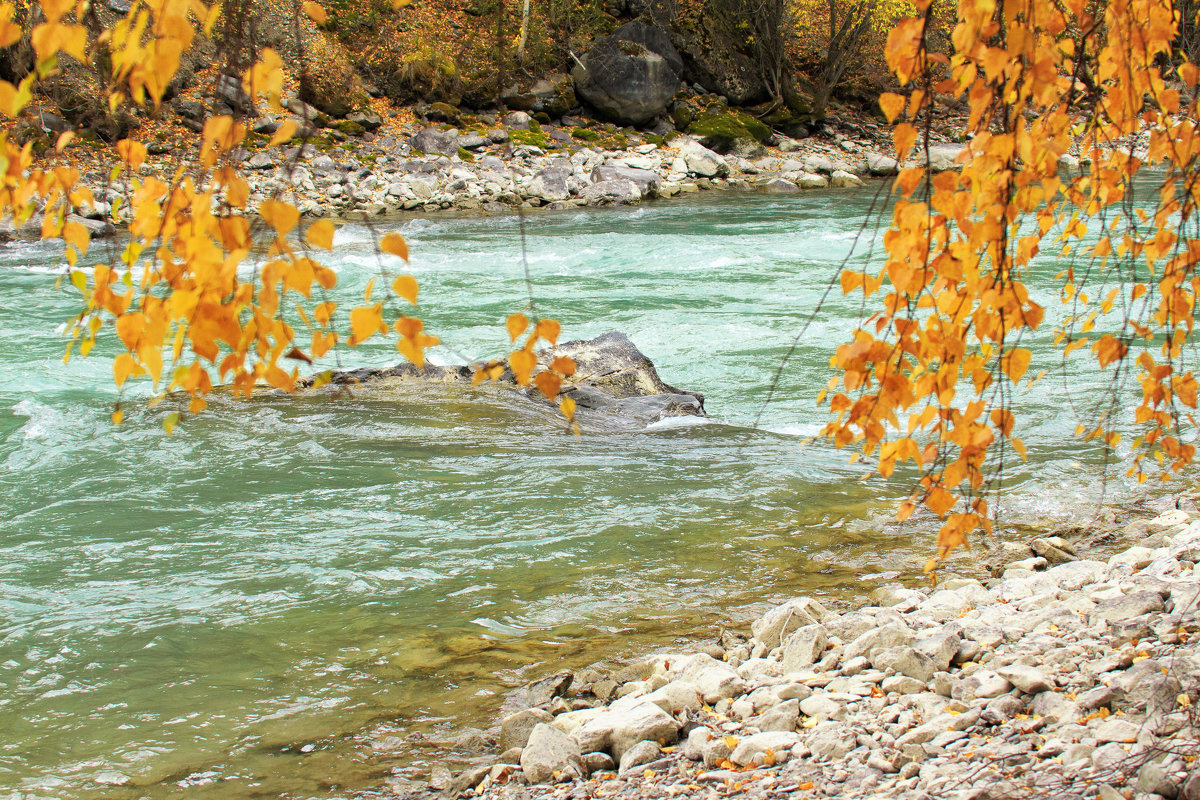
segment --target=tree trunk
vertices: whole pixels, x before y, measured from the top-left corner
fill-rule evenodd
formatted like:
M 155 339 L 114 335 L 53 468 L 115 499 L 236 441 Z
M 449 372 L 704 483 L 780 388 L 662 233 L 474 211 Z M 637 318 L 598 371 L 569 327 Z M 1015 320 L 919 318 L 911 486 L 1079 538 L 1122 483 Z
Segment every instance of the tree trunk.
M 522 9 L 522 15 L 518 48 L 518 60 L 523 63 L 525 60 L 525 55 L 530 15 L 530 0 L 523 0 Z

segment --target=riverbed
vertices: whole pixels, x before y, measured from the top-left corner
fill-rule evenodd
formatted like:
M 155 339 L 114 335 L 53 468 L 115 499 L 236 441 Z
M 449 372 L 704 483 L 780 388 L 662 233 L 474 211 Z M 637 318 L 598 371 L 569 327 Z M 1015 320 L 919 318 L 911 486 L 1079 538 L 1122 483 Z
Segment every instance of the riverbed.
M 341 277 L 332 299 L 352 303 L 380 270 L 371 237 L 395 229 L 407 237 L 427 328 L 447 344 L 432 355 L 444 364 L 499 355 L 505 347 L 504 317 L 519 310 L 559 319 L 567 340 L 622 330 L 654 361 L 666 382 L 706 394 L 707 422 L 660 423 L 636 432 L 588 431 L 577 437 L 497 388 L 420 387 L 385 395 L 370 391 L 215 402 L 168 437 L 160 424 L 167 410 L 129 398 L 124 426 L 112 426 L 111 341 L 64 365 L 60 324 L 77 311 L 78 294 L 54 285 L 64 266 L 52 244 L 0 246 L 0 731 L 0 797 L 333 797 L 378 787 L 393 769 L 417 775 L 465 725 L 485 724 L 506 688 L 568 664 L 582 664 L 705 630 L 762 602 L 803 592 L 836 601 L 918 569 L 930 551 L 930 524 L 891 525 L 890 508 L 909 489 L 910 473 L 882 482 L 847 453 L 812 440 L 826 419 L 814 399 L 829 377 L 828 355 L 850 332 L 861 299 L 825 291 L 845 263 L 878 263 L 883 222 L 878 185 L 790 195 L 707 193 L 635 207 L 528 214 L 523 242 L 517 216 L 430 216 L 340 227 L 329 263 Z M 1030 461 L 1007 474 L 1004 511 L 1011 525 L 1086 517 L 1131 493 L 1115 469 L 1098 481 L 1100 455 L 1071 439 L 1107 377 L 1058 368 L 1047 323 L 1031 346 L 1052 374 L 1019 399 Z M 376 339 L 313 368 L 383 366 L 398 360 L 393 344 Z M 1036 265 L 1034 290 L 1055 315 L 1052 260 Z M 762 404 L 778 373 L 773 403 Z

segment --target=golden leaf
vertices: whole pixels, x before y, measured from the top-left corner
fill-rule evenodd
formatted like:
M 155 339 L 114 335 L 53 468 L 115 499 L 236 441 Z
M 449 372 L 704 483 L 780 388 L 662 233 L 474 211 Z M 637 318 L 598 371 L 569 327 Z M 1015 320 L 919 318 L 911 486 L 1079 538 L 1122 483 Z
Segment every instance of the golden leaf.
M 907 100 L 901 95 L 893 93 L 884 93 L 880 95 L 879 102 L 880 107 L 889 123 L 893 122 L 903 111 Z
M 302 6 L 305 13 L 312 21 L 318 25 L 323 25 L 327 20 L 327 14 L 324 8 L 317 3 L 310 0 L 305 0 Z
M 292 140 L 298 131 L 298 124 L 293 120 L 286 120 L 279 125 L 268 144 L 268 146 L 273 147 L 280 145 Z
M 398 295 L 409 301 L 413 305 L 417 305 L 418 289 L 418 283 L 412 276 L 406 275 L 399 275 L 392 284 L 393 291 Z
M 299 211 L 295 206 L 281 201 L 267 200 L 260 204 L 259 215 L 282 237 L 295 228 L 299 221 Z
M 383 252 L 389 253 L 398 256 L 407 262 L 409 258 L 408 248 L 405 239 L 399 233 L 389 233 L 384 236 L 380 243 L 380 247 Z
M 312 246 L 327 250 L 332 250 L 335 231 L 335 226 L 331 221 L 323 219 L 315 222 L 306 229 L 305 236 L 307 242 Z
M 506 328 L 510 336 L 510 341 L 514 341 L 525 331 L 529 324 L 529 320 L 524 314 L 516 313 L 508 317 L 506 321 Z
M 371 306 L 357 307 L 350 312 L 350 321 L 352 337 L 350 341 L 351 346 L 365 341 L 378 332 L 383 327 L 382 314 L 382 303 L 377 303 Z
M 576 363 L 570 356 L 558 356 L 553 359 L 551 363 L 551 369 L 560 374 L 569 377 L 575 374 L 576 370 Z
M 521 386 L 529 386 L 532 372 L 536 365 L 536 356 L 527 350 L 522 349 L 511 353 L 509 357 L 509 365 L 513 372 L 516 379 L 517 384 Z

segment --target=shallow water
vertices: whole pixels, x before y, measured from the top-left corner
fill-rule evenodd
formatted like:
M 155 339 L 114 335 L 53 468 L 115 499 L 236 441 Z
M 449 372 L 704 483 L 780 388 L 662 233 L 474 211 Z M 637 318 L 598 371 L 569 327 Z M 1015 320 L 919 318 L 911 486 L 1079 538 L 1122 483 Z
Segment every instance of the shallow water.
M 867 468 L 809 438 L 825 421 L 813 400 L 859 306 L 834 290 L 802 338 L 756 431 L 752 426 L 783 357 L 845 259 L 878 258 L 874 189 L 792 195 L 706 195 L 634 208 L 531 215 L 525 233 L 536 312 L 562 321 L 565 338 L 587 338 L 614 328 L 626 332 L 674 385 L 706 393 L 710 423 L 567 436 L 552 417 L 495 389 L 421 386 L 215 403 L 168 438 L 160 428 L 164 409 L 128 408 L 125 426 L 111 427 L 111 365 L 103 356 L 62 363 L 63 340 L 54 328 L 74 311 L 72 291 L 54 291 L 61 255 L 50 244 L 0 247 L 0 789 L 12 797 L 327 797 L 377 786 L 393 768 L 417 774 L 438 740 L 494 708 L 503 689 L 566 664 L 581 664 L 709 627 L 757 602 L 803 591 L 837 599 L 914 568 L 929 553 L 928 525 L 886 525 L 888 510 L 912 476 L 863 481 Z M 380 224 L 407 236 L 427 327 L 449 344 L 434 355 L 445 363 L 497 355 L 505 347 L 504 316 L 529 306 L 516 217 L 446 218 Z M 1089 515 L 1101 498 L 1095 453 L 1071 442 L 1073 430 L 1105 379 L 1060 370 L 1022 398 L 1031 462 L 1010 472 L 1005 509 L 1014 523 Z M 342 278 L 334 299 L 352 303 L 379 269 L 365 226 L 340 228 L 331 262 Z M 376 340 L 340 356 L 343 368 L 395 363 L 394 347 Z M 1129 491 L 1116 477 L 1102 489 L 1115 500 Z M 1045 286 L 1058 267 L 1044 260 Z M 1064 404 L 1064 385 L 1081 406 Z

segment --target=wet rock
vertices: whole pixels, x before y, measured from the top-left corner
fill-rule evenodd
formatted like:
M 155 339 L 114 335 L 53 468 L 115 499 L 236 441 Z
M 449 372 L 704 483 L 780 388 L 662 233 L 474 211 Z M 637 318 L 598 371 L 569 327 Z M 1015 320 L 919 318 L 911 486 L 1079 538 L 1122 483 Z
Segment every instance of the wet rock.
M 552 722 L 555 717 L 546 711 L 536 708 L 530 708 L 512 714 L 504 718 L 501 723 L 498 746 L 502 752 L 514 748 L 524 748 L 534 727 L 539 724 Z
M 643 424 L 673 416 L 704 416 L 702 394 L 679 389 L 662 382 L 653 364 L 624 334 L 613 331 L 590 340 L 565 342 L 546 354 L 543 361 L 565 354 L 575 360 L 576 374 L 564 381 L 562 392 L 576 400 L 579 408 L 603 414 L 611 420 L 615 417 Z

